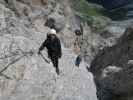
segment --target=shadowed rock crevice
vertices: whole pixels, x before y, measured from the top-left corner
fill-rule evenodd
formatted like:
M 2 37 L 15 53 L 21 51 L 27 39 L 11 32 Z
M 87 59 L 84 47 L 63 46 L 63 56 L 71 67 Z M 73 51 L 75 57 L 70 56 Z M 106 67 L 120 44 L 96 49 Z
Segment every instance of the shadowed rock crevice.
M 91 65 L 90 69 L 94 76 L 94 78 L 97 88 L 97 95 L 99 99 L 100 100 L 132 100 L 132 96 L 133 90 L 131 87 L 133 87 L 133 80 L 132 82 L 133 74 L 133 67 L 132 63 L 133 55 L 133 34 L 133 29 L 131 26 L 129 29 L 128 27 L 123 36 L 121 36 L 116 45 L 115 45 L 111 47 L 106 47 L 101 51 L 100 51 L 92 62 Z

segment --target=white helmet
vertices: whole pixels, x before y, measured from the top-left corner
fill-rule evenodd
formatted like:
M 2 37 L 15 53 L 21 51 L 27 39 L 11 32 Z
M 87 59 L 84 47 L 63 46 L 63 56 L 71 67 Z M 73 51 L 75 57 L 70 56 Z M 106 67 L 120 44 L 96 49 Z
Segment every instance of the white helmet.
M 56 30 L 55 29 L 51 29 L 49 33 L 50 34 L 56 34 Z

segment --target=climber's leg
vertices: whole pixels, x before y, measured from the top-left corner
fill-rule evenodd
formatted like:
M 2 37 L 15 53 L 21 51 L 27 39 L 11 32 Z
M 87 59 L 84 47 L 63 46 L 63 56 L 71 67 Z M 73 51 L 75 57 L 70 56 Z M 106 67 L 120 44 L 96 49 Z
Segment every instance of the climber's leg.
M 58 57 L 54 57 L 54 56 L 51 58 L 54 68 L 55 66 L 56 72 L 59 76 L 59 72 L 58 61 Z

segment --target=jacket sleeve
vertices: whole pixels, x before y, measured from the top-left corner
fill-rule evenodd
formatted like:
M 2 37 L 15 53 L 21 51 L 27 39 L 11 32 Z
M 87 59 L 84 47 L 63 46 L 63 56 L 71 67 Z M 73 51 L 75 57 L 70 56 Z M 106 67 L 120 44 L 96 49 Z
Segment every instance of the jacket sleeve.
M 46 47 L 47 43 L 48 40 L 45 40 L 42 44 L 39 49 L 39 51 L 41 51 L 45 48 L 43 47 Z

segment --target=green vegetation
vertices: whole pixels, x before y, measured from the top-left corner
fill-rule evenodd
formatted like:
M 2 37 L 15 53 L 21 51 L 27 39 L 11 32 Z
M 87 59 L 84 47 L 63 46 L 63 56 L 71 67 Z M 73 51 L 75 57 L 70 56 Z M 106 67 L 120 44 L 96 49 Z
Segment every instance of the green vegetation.
M 101 15 L 100 11 L 101 13 L 101 8 L 96 6 L 97 5 L 91 4 L 90 4 L 85 0 L 73 0 L 73 2 L 74 6 L 73 4 L 74 9 L 78 12 L 81 12 L 83 14 L 93 16 L 97 16 Z
M 75 12 L 76 15 L 80 17 L 83 22 L 87 22 L 88 24 L 89 25 L 93 27 L 94 26 L 95 26 L 95 30 L 98 31 L 104 27 L 102 23 L 106 22 L 104 20 L 103 22 L 103 17 L 102 12 L 105 10 L 100 6 L 95 4 L 89 3 L 85 0 L 73 0 L 73 4 L 72 7 L 74 8 Z

